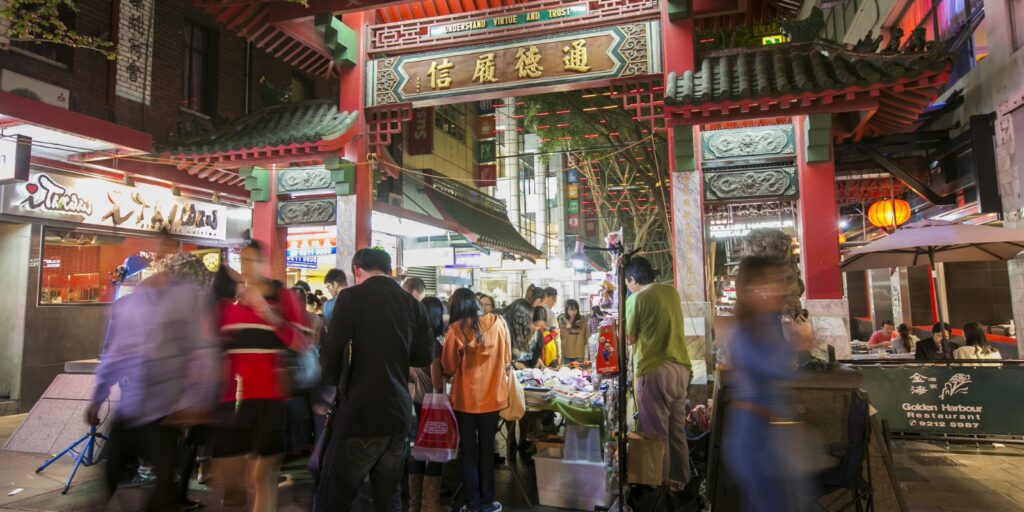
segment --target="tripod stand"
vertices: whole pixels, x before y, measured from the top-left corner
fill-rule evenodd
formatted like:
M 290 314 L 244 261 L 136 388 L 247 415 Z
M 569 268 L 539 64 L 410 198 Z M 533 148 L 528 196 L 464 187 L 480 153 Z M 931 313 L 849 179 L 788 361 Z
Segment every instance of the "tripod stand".
M 90 466 L 98 462 L 97 457 L 97 439 L 104 441 L 109 441 L 108 437 L 97 431 L 96 426 L 90 426 L 89 432 L 84 435 L 59 453 L 55 455 L 40 466 L 35 473 L 40 473 L 57 460 L 66 455 L 70 455 L 76 462 L 61 494 L 67 493 L 80 466 Z M 85 443 L 80 452 L 75 450 L 83 443 Z

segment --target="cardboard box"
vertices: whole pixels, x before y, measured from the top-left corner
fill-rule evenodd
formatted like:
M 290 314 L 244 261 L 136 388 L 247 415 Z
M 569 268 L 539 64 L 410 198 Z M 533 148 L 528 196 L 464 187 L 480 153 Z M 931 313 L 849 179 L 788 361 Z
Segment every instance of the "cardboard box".
M 628 438 L 627 450 L 628 456 L 628 468 L 627 481 L 631 484 L 646 485 L 656 487 L 663 485 L 663 464 L 666 447 L 662 440 L 652 435 L 641 433 L 629 433 Z
M 538 440 L 535 444 L 537 453 L 541 453 L 550 448 L 557 452 L 559 458 L 561 458 L 564 447 L 564 443 L 563 439 L 557 436 L 546 436 Z

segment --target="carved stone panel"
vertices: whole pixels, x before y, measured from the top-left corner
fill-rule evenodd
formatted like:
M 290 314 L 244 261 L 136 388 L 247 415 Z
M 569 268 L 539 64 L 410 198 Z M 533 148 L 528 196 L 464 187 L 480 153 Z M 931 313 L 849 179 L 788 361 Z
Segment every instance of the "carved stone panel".
M 316 200 L 286 201 L 278 203 L 277 212 L 277 226 L 285 226 L 307 224 L 317 224 L 326 225 L 335 223 L 337 211 L 336 201 L 332 199 L 320 199 Z
M 310 167 L 312 168 L 300 168 L 286 169 L 279 172 L 277 184 L 278 188 L 278 193 L 288 193 L 300 191 L 326 190 L 333 187 L 333 183 L 330 172 L 325 168 Z
M 778 168 L 704 173 L 705 185 L 705 201 L 728 201 L 742 199 L 775 198 L 780 197 L 794 197 L 798 195 L 798 179 L 795 167 Z
M 702 132 L 702 157 L 705 162 L 727 159 L 739 159 L 751 157 L 765 157 L 795 155 L 795 138 L 792 125 L 776 126 Z

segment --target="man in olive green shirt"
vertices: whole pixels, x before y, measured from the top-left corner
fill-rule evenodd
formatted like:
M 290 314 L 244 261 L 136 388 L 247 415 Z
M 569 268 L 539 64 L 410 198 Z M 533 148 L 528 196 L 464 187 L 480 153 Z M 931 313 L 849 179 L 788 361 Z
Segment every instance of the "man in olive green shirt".
M 671 494 L 681 491 L 690 478 L 688 455 L 685 431 L 687 387 L 691 376 L 690 361 L 684 335 L 684 320 L 679 294 L 673 286 L 654 283 L 655 272 L 649 261 L 641 257 L 634 257 L 625 270 L 626 285 L 632 294 L 627 301 L 626 314 L 627 342 L 634 346 L 635 388 L 641 431 L 661 438 L 665 443 L 666 451 L 663 463 L 663 482 Z

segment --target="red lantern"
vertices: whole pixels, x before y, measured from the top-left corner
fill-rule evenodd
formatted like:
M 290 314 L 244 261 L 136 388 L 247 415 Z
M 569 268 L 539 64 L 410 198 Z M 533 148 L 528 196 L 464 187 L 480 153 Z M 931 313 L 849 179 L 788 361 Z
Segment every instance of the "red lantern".
M 867 217 L 871 224 L 879 228 L 890 230 L 894 230 L 909 220 L 911 216 L 911 208 L 908 202 L 900 199 L 891 199 L 877 202 L 871 205 L 868 210 Z

